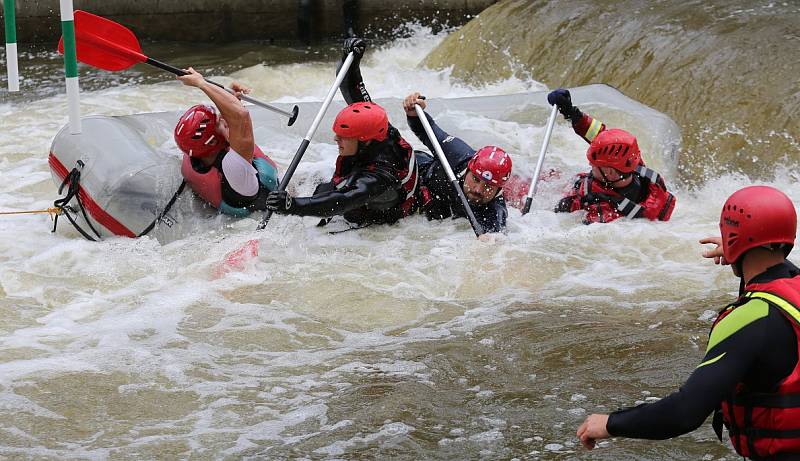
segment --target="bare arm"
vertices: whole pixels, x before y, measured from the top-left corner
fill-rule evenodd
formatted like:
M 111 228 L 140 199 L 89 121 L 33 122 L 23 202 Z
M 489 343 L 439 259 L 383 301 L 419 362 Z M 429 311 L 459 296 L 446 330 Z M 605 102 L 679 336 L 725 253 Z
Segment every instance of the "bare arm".
M 228 128 L 228 141 L 232 148 L 248 162 L 252 162 L 255 147 L 251 117 L 247 110 L 235 96 L 223 89 L 205 81 L 203 76 L 191 68 L 185 69 L 188 75 L 176 77 L 187 86 L 193 86 L 204 92 L 218 108 Z M 237 94 L 250 91 L 248 89 L 234 82 L 233 87 Z

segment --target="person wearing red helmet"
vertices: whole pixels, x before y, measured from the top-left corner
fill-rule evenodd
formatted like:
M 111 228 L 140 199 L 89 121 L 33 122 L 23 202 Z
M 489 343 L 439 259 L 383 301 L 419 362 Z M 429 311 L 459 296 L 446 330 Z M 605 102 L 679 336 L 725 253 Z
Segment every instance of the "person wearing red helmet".
M 582 112 L 572 104 L 569 90 L 557 89 L 548 94 L 548 103 L 557 105 L 559 110 L 565 118 L 571 121 L 574 131 L 590 144 L 587 154 L 587 158 L 592 168 L 590 172 L 578 175 L 569 191 L 555 207 L 555 212 L 571 212 L 586 210 L 583 223 L 609 222 L 622 217 L 667 221 L 671 217 L 676 201 L 674 195 L 667 191 L 665 183 L 661 175 L 645 166 L 636 138 L 626 131 L 619 129 L 607 129 L 603 123 Z
M 730 264 L 734 275 L 740 278 L 739 298 L 721 310 L 712 326 L 704 358 L 680 390 L 656 402 L 614 412 L 610 415 L 592 414 L 576 431 L 585 448 L 593 449 L 597 440 L 613 436 L 652 439 L 665 439 L 693 431 L 714 412 L 713 426 L 721 441 L 723 426 L 727 427 L 733 448 L 739 455 L 753 459 L 800 460 L 800 308 L 800 269 L 786 259 L 794 245 L 797 228 L 797 214 L 792 200 L 779 190 L 768 186 L 750 186 L 733 193 L 723 205 L 719 223 L 721 236 L 702 239 L 701 243 L 717 244 L 715 249 L 704 252 L 703 256 L 714 259 L 716 263 Z
M 324 225 L 334 216 L 343 216 L 346 221 L 359 227 L 375 224 L 391 224 L 412 213 L 416 206 L 417 167 L 412 148 L 389 123 L 387 114 L 381 106 L 372 101 L 361 80 L 359 62 L 365 50 L 365 45 L 362 39 L 350 38 L 345 41 L 344 55 L 354 52 L 354 60 L 340 88 L 348 106 L 341 110 L 335 118 L 332 128 L 338 149 L 338 155 L 332 181 L 318 185 L 312 197 L 292 197 L 285 191 L 275 191 L 268 196 L 266 206 L 278 213 L 302 216 L 315 216 L 323 218 L 319 225 Z M 356 92 L 351 85 L 361 85 Z
M 195 193 L 223 213 L 239 217 L 246 216 L 255 210 L 264 210 L 268 191 L 278 188 L 277 165 L 264 154 L 254 141 L 252 124 L 249 112 L 242 105 L 238 98 L 223 89 L 209 83 L 195 69 L 189 68 L 186 75 L 177 77 L 185 85 L 199 88 L 210 98 L 215 106 L 200 104 L 190 107 L 179 119 L 174 130 L 174 140 L 184 154 L 181 169 L 183 177 Z M 231 85 L 237 95 L 250 90 L 235 82 Z
M 428 121 L 453 171 L 460 180 L 464 193 L 478 221 L 487 233 L 503 232 L 506 228 L 507 208 L 502 192 L 504 185 L 511 175 L 512 161 L 510 157 L 502 148 L 495 146 L 485 146 L 476 151 L 461 139 L 450 135 L 438 126 L 430 115 L 426 114 Z M 448 178 L 442 165 L 426 152 L 417 152 L 421 180 L 419 205 L 429 219 L 443 219 L 449 217 L 466 217 L 463 207 Z M 433 152 L 433 147 L 415 110 L 415 104 L 425 109 L 426 101 L 416 92 L 405 97 L 403 104 L 409 126 L 418 138 Z

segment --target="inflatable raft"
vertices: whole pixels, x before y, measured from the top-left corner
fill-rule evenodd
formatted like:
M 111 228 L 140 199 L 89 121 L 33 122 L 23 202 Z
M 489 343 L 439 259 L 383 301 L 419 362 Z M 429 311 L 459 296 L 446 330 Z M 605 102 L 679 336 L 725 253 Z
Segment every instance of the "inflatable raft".
M 172 138 L 173 129 L 181 111 L 116 116 L 89 116 L 82 119 L 83 134 L 72 136 L 66 126 L 54 137 L 49 156 L 49 165 L 61 198 L 55 202 L 63 208 L 63 219 L 68 219 L 83 236 L 96 240 L 112 236 L 136 237 L 148 234 L 162 242 L 174 240 L 195 232 L 221 227 L 234 218 L 224 216 L 195 197 L 183 183 L 180 171 L 181 156 Z M 571 89 L 573 101 L 583 110 L 598 116 L 610 126 L 623 127 L 635 133 L 650 165 L 668 179 L 673 178 L 677 169 L 677 155 L 680 144 L 680 130 L 669 117 L 629 98 L 608 85 L 590 85 Z M 434 117 L 445 113 L 468 119 L 472 115 L 538 127 L 544 127 L 550 110 L 546 100 L 547 91 L 508 95 L 432 100 L 427 110 Z M 285 120 L 262 108 L 249 106 L 255 129 L 256 142 L 265 150 L 275 136 L 296 136 L 299 145 L 321 103 L 300 103 L 300 119 L 291 127 L 285 127 Z M 512 180 L 506 194 L 511 205 L 517 205 L 527 192 L 528 176 L 539 149 L 537 145 L 531 152 L 514 153 L 516 178 Z M 416 148 L 421 146 L 407 128 L 399 99 L 385 99 L 376 101 L 386 108 L 390 118 Z M 340 101 L 331 105 L 315 137 L 330 143 L 330 136 L 326 129 L 344 103 Z M 478 143 L 504 145 L 503 139 L 483 139 L 484 134 L 458 130 L 458 135 L 474 145 Z M 575 153 L 577 159 L 585 159 L 584 149 Z M 286 165 L 291 158 L 272 158 Z M 275 104 L 291 109 L 291 104 Z

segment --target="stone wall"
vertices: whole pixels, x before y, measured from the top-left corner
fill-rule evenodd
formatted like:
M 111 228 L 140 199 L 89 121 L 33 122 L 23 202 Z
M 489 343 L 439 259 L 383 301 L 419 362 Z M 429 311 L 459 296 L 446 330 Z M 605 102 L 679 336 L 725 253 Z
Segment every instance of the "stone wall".
M 133 30 L 139 39 L 221 42 L 253 39 L 292 42 L 300 39 L 311 40 L 340 37 L 344 31 L 343 0 L 74 0 L 74 8 L 88 11 L 121 23 Z M 366 36 L 387 36 L 398 25 L 412 19 L 435 25 L 442 24 L 461 25 L 497 0 L 359 0 L 356 18 L 360 34 Z M 61 34 L 57 0 L 16 0 L 17 42 L 55 42 Z

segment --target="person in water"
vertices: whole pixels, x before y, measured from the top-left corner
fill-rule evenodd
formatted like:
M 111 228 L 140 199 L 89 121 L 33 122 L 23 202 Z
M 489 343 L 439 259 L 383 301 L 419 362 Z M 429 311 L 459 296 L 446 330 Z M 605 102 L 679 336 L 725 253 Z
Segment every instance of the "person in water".
M 680 390 L 656 402 L 614 412 L 610 415 L 592 414 L 578 427 L 577 434 L 585 448 L 592 449 L 597 440 L 614 436 L 650 439 L 668 439 L 697 429 L 713 411 L 713 427 L 722 441 L 722 425 L 726 426 L 734 448 L 739 455 L 753 459 L 799 460 L 800 455 L 800 326 L 800 270 L 786 259 L 796 239 L 797 219 L 794 203 L 783 193 L 769 186 L 750 186 L 733 193 L 723 205 L 719 224 L 721 236 L 703 239 L 700 243 L 716 243 L 718 248 L 704 252 L 704 256 L 723 264 L 730 264 L 734 275 L 740 278 L 740 297 L 721 310 L 711 328 L 705 356 Z
M 332 181 L 318 185 L 313 195 L 306 197 L 293 197 L 283 190 L 270 193 L 267 199 L 267 207 L 281 214 L 322 217 L 321 225 L 325 225 L 332 216 L 343 216 L 348 222 L 358 226 L 366 226 L 372 224 L 391 224 L 415 211 L 418 170 L 412 148 L 401 136 L 398 130 L 389 124 L 386 112 L 381 106 L 373 102 L 363 83 L 358 65 L 366 47 L 363 39 L 350 38 L 345 41 L 343 60 L 351 51 L 355 57 L 340 88 L 348 105 L 338 113 L 332 127 L 338 152 Z
M 183 177 L 195 193 L 223 213 L 241 217 L 246 216 L 255 210 L 265 210 L 268 191 L 278 188 L 277 165 L 264 154 L 254 141 L 253 129 L 250 115 L 237 96 L 250 90 L 236 82 L 231 85 L 236 95 L 207 82 L 203 76 L 191 68 L 186 69 L 187 75 L 177 77 L 184 85 L 200 88 L 215 105 L 199 104 L 191 107 L 181 116 L 174 130 L 174 140 L 184 154 L 181 169 Z
M 512 171 L 512 160 L 504 150 L 495 146 L 484 146 L 476 151 L 460 138 L 452 136 L 440 128 L 429 114 L 424 113 L 438 142 L 450 166 L 457 178 L 477 220 L 485 232 L 490 233 L 502 232 L 506 229 L 507 209 L 502 190 Z M 462 204 L 440 162 L 426 152 L 418 151 L 416 155 L 420 171 L 421 182 L 419 196 L 419 206 L 429 219 L 443 219 L 449 217 L 467 217 Z M 406 112 L 408 125 L 419 139 L 433 152 L 434 149 L 415 110 L 415 104 L 426 109 L 426 101 L 422 99 L 418 91 L 407 96 L 403 102 L 403 107 Z
M 591 167 L 591 172 L 578 174 L 570 191 L 557 203 L 555 212 L 574 212 L 582 210 L 586 212 L 583 220 L 585 224 L 610 222 L 622 217 L 667 221 L 671 217 L 676 201 L 675 196 L 668 191 L 661 175 L 645 166 L 636 138 L 626 131 L 619 129 L 607 129 L 603 123 L 582 112 L 572 104 L 570 93 L 565 89 L 557 89 L 548 94 L 548 104 L 556 104 L 561 114 L 570 121 L 575 132 L 590 144 L 586 155 Z

